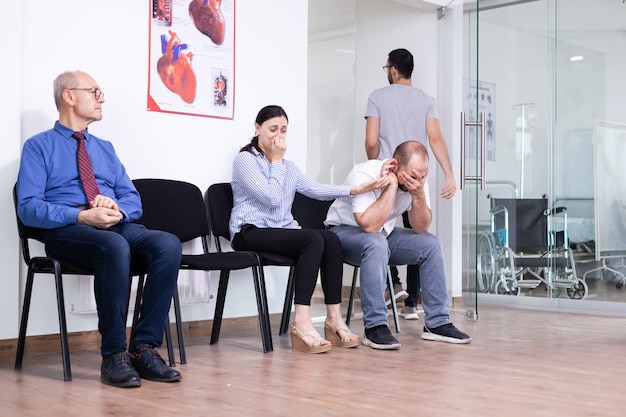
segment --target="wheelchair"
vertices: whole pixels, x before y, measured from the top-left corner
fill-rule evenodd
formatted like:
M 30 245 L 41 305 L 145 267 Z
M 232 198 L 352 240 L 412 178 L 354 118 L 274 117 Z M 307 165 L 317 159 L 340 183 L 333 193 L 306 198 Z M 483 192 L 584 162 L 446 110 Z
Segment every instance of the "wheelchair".
M 558 298 L 564 290 L 569 299 L 584 299 L 588 294 L 588 287 L 584 280 L 577 277 L 573 254 L 568 242 L 567 233 L 567 211 L 565 207 L 548 208 L 547 198 L 505 199 L 487 197 L 491 200 L 490 218 L 491 230 L 481 234 L 477 244 L 478 287 L 481 292 L 510 295 L 520 295 L 523 290 L 533 290 L 541 285 L 545 286 L 550 298 Z M 556 230 L 555 226 L 557 215 L 562 217 L 563 230 Z

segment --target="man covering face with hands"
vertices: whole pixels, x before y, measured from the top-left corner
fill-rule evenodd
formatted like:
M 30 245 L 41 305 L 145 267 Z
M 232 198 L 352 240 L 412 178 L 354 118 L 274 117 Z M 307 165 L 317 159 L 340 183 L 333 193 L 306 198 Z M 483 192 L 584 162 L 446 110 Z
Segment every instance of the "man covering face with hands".
M 372 160 L 356 165 L 348 175 L 344 185 L 350 185 L 383 178 L 388 182 L 386 187 L 355 196 L 337 199 L 330 208 L 325 223 L 330 230 L 337 234 L 341 242 L 344 258 L 350 262 L 361 266 L 360 277 L 361 300 L 365 331 L 362 344 L 377 349 L 398 349 L 401 345 L 388 329 L 387 310 L 384 294 L 388 265 L 418 265 L 422 288 L 422 301 L 425 313 L 425 324 L 421 339 L 454 343 L 469 343 L 472 338 L 459 330 L 450 322 L 448 293 L 446 283 L 443 248 L 439 239 L 428 231 L 432 220 L 427 180 L 428 170 L 428 155 L 424 145 L 416 141 L 405 141 L 397 147 L 391 159 L 382 160 Z M 407 210 L 411 228 L 395 228 L 396 219 Z

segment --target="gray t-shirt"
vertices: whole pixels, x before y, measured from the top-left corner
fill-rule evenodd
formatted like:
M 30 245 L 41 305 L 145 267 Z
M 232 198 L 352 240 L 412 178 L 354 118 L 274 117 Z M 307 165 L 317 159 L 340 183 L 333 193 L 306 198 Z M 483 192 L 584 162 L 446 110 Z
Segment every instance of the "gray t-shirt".
M 396 147 L 403 142 L 409 140 L 415 140 L 421 142 L 428 148 L 428 140 L 426 130 L 426 119 L 431 118 L 438 118 L 435 100 L 420 89 L 415 87 L 397 84 L 390 85 L 373 91 L 369 97 L 365 114 L 365 118 L 374 116 L 380 120 L 379 147 L 378 159 L 384 159 L 391 158 Z

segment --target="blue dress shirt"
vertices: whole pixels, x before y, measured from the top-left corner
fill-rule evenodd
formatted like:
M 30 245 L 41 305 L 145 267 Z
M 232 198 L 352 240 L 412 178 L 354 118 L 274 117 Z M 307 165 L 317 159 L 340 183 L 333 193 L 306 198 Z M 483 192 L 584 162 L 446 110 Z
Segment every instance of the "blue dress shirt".
M 75 132 L 57 121 L 54 128 L 36 135 L 25 142 L 23 147 L 17 183 L 18 207 L 18 215 L 25 225 L 46 229 L 51 229 L 75 224 L 81 206 L 88 205 L 87 199 L 80 180 L 76 155 L 77 142 L 71 135 Z M 91 135 L 85 130 L 85 143 L 101 194 L 115 200 L 126 221 L 134 221 L 142 216 L 141 199 L 126 171 L 116 154 L 113 145 L 109 142 Z

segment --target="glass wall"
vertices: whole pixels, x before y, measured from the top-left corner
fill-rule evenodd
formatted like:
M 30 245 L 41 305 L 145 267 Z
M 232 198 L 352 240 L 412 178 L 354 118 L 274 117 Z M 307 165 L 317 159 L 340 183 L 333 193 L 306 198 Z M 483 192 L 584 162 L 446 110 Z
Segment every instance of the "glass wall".
M 318 0 L 309 2 L 308 174 L 323 182 L 340 183 L 355 162 L 362 161 L 364 125 L 362 115 L 367 96 L 382 76 L 379 67 L 387 52 L 402 38 L 412 51 L 427 45 L 439 51 L 438 66 L 421 66 L 417 84 L 438 85 L 438 103 L 449 100 L 440 83 L 451 72 L 446 54 L 463 54 L 462 73 L 454 94 L 462 99 L 467 121 L 477 121 L 480 112 L 484 112 L 485 190 L 469 183 L 462 193 L 463 229 L 445 242 L 462 241 L 463 266 L 458 275 L 451 266 L 452 281 L 461 280 L 466 303 L 472 305 L 480 302 L 612 312 L 623 310 L 626 245 L 626 171 L 621 160 L 626 150 L 626 77 L 621 76 L 626 59 L 626 4 L 621 0 L 478 0 L 453 2 L 447 13 L 439 13 L 437 2 L 422 0 L 380 2 L 376 0 Z M 480 239 L 492 232 L 492 210 L 495 199 L 545 199 L 547 208 L 566 207 L 546 225 L 546 251 L 538 253 L 526 250 L 504 255 L 493 251 L 502 245 L 502 234 Z M 466 130 L 466 168 L 478 174 L 481 155 L 479 129 Z M 438 47 L 441 38 L 449 35 L 449 22 L 463 27 L 458 36 L 463 37 L 461 49 Z M 517 255 L 555 258 L 546 267 L 526 267 L 514 262 Z M 447 136 L 453 164 L 461 159 L 455 145 L 459 134 L 456 128 Z M 449 115 L 441 120 L 443 128 L 459 123 Z M 427 49 L 418 53 L 422 57 L 436 56 Z M 563 237 L 567 231 L 569 245 L 564 245 Z M 434 207 L 435 214 L 441 215 L 441 207 Z M 450 110 L 440 105 L 440 113 Z
M 624 215 L 624 206 L 626 202 L 626 177 L 622 163 L 626 142 L 626 81 L 623 76 L 623 66 L 626 62 L 626 4 L 622 1 L 605 0 L 585 1 L 562 1 L 556 2 L 555 13 L 556 41 L 554 45 L 554 64 L 556 76 L 555 97 L 556 172 L 561 172 L 555 185 L 555 194 L 558 202 L 567 206 L 570 217 L 570 236 L 578 263 L 577 274 L 584 278 L 589 288 L 589 299 L 616 301 L 626 301 L 624 285 L 626 246 L 626 225 Z
M 309 175 L 324 183 L 341 184 L 354 164 L 355 94 L 355 49 L 356 0 L 317 0 L 309 2 L 309 70 L 308 77 L 307 170 Z
M 478 287 L 484 301 L 513 305 L 538 303 L 529 299 L 524 301 L 520 296 L 548 299 L 543 305 L 581 310 L 622 310 L 621 306 L 610 307 L 607 301 L 626 301 L 624 285 L 626 246 L 625 208 L 626 204 L 626 177 L 621 160 L 626 150 L 626 82 L 621 75 L 626 59 L 626 4 L 616 0 L 536 0 L 526 2 L 480 1 L 478 10 L 467 8 L 464 19 L 468 28 L 475 22 L 477 28 L 477 51 L 478 80 L 467 77 L 478 93 L 478 103 L 467 111 L 483 110 L 487 113 L 486 136 L 486 190 L 478 192 L 477 212 L 468 217 L 476 220 L 475 229 L 477 246 L 477 266 L 483 285 Z M 503 213 L 495 214 L 499 199 L 545 199 L 549 209 L 565 206 L 566 210 L 548 219 L 545 250 L 537 253 L 531 249 L 515 248 L 529 232 L 524 232 L 521 218 L 525 209 L 508 207 L 509 229 L 502 231 Z M 530 266 L 519 259 L 530 256 L 553 258 L 546 266 Z M 596 301 L 606 302 L 599 307 Z

